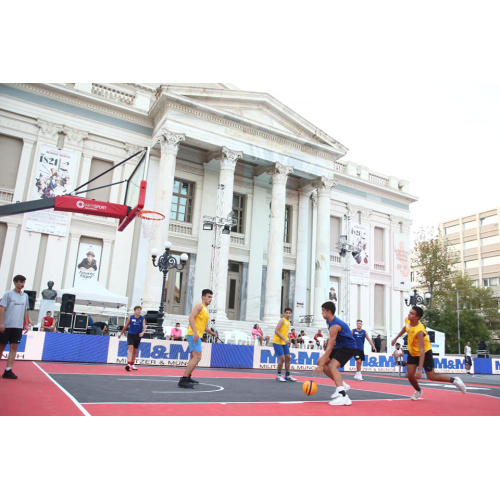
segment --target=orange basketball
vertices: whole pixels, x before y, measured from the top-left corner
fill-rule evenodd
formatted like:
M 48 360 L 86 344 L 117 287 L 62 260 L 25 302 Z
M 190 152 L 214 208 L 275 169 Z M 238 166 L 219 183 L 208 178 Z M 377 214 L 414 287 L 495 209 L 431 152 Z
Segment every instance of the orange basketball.
M 317 385 L 314 381 L 310 380 L 309 380 L 305 382 L 304 382 L 302 387 L 303 393 L 309 396 L 310 396 L 315 394 L 317 390 Z

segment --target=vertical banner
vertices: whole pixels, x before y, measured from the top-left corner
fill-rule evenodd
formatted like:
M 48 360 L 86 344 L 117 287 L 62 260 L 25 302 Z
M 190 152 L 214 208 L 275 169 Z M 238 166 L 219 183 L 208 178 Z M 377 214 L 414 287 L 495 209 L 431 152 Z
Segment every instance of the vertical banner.
M 337 310 L 338 308 L 340 297 L 340 291 L 339 278 L 330 276 L 329 295 L 329 300 L 334 302 L 336 304 Z
M 351 282 L 367 286 L 369 285 L 370 277 L 370 261 L 371 257 L 369 243 L 369 232 L 370 228 L 369 224 L 355 223 L 350 226 L 349 243 L 357 248 L 356 254 L 352 256 L 354 261 L 351 261 Z
M 36 170 L 34 183 L 31 196 L 32 200 L 51 198 L 61 195 L 68 194 L 73 190 L 79 155 L 76 151 L 59 150 L 56 146 L 40 145 L 35 162 Z M 26 224 L 24 230 L 60 236 L 66 236 L 67 231 L 68 215 L 64 213 L 56 212 L 52 209 L 29 213 L 25 215 Z
M 394 233 L 393 273 L 393 286 L 394 290 L 403 291 L 407 291 L 411 288 L 410 271 L 410 236 L 405 234 L 398 233 Z
M 74 282 L 73 286 L 75 287 L 89 283 L 93 283 L 98 281 L 99 271 L 101 260 L 102 246 L 85 243 L 80 243 L 77 260 L 75 272 Z

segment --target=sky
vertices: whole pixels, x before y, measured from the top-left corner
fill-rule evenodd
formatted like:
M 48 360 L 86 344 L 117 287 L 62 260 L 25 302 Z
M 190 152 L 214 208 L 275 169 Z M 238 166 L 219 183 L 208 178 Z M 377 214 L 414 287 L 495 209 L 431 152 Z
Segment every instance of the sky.
M 410 206 L 413 232 L 422 227 L 433 227 L 442 222 L 500 206 L 499 187 L 500 157 L 497 150 L 500 137 L 500 84 L 465 84 L 461 83 L 437 84 L 390 84 L 376 83 L 344 84 L 338 81 L 302 84 L 298 82 L 276 84 L 264 82 L 259 85 L 242 81 L 234 84 L 245 90 L 267 92 L 348 148 L 348 153 L 342 158 L 363 165 L 374 171 L 409 181 L 409 192 L 420 199 Z

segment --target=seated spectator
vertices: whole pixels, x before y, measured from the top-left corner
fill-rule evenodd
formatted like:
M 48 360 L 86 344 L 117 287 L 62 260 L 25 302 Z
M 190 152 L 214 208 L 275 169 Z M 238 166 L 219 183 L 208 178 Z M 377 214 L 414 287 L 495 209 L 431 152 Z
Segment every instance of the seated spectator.
M 305 339 L 301 338 L 305 336 L 305 334 L 304 330 L 302 330 L 299 335 L 297 339 L 297 343 L 302 345 L 304 344 L 304 340 Z
M 404 352 L 401 347 L 400 343 L 396 343 L 395 348 L 393 355 L 395 360 L 395 364 L 396 366 L 400 365 L 402 366 L 406 366 L 406 362 L 403 360 L 404 356 Z
M 291 329 L 290 333 L 289 334 L 289 340 L 293 343 L 294 347 L 298 347 L 297 342 L 297 336 L 295 332 L 295 329 Z
M 314 336 L 314 340 L 315 340 L 317 346 L 320 347 L 321 343 L 321 341 L 324 341 L 323 336 L 321 332 L 321 329 L 319 329 L 317 334 Z
M 107 323 L 99 321 L 100 322 L 92 322 L 91 330 L 92 328 L 92 334 L 97 335 L 104 334 L 107 329 Z
M 174 341 L 182 341 L 183 339 L 183 333 L 181 328 L 180 327 L 180 323 L 176 323 L 175 328 L 171 328 L 170 336 L 169 340 Z
M 259 342 L 259 343 L 262 347 L 262 343 L 264 339 L 266 341 L 265 345 L 267 346 L 270 340 L 270 336 L 265 336 L 264 338 L 264 335 L 259 325 L 257 324 L 256 323 L 251 331 L 252 336 L 253 334 L 254 341 L 257 337 Z
M 51 311 L 47 311 L 45 316 L 42 320 L 41 324 L 40 331 L 47 331 L 54 332 L 56 331 L 55 324 L 55 320 L 53 316 L 52 318 L 52 313 Z

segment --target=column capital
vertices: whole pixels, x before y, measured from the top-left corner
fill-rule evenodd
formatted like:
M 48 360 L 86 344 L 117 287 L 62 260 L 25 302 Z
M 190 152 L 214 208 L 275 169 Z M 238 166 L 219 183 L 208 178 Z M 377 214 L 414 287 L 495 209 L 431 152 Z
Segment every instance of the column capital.
M 277 162 L 266 171 L 266 173 L 272 176 L 273 182 L 278 182 L 286 183 L 289 174 L 293 172 L 293 167 L 284 165 Z
M 236 166 L 237 161 L 242 158 L 243 154 L 242 152 L 236 152 L 229 149 L 224 146 L 221 151 L 220 158 L 220 166 L 221 170 L 225 169 L 234 171 Z
M 64 125 L 61 132 L 59 133 L 63 133 L 66 137 L 70 146 L 81 148 L 83 145 L 83 141 L 87 140 L 89 135 L 87 131 L 72 128 Z
M 166 129 L 162 129 L 159 133 L 155 138 L 153 142 L 155 144 L 159 142 L 161 147 L 162 154 L 172 154 L 176 156 L 181 142 L 186 140 L 184 139 L 186 138 L 185 134 L 178 134 L 171 132 Z
M 318 195 L 324 195 L 329 194 L 332 189 L 339 183 L 332 178 L 324 177 L 319 178 L 321 179 L 316 180 L 313 184 L 314 188 L 317 189 Z

